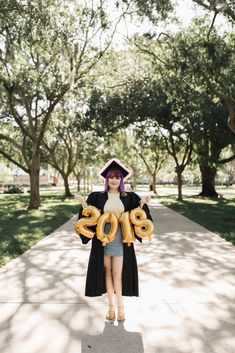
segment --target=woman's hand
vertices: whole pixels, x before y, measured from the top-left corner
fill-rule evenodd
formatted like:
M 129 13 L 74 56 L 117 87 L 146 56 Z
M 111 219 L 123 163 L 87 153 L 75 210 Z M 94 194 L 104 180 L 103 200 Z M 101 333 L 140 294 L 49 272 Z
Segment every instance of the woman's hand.
M 84 196 L 83 196 L 79 194 L 75 194 L 74 196 L 74 200 L 75 199 L 81 202 L 83 208 L 86 208 L 88 206 L 85 200 Z
M 147 196 L 142 196 L 142 197 L 139 203 L 141 208 L 143 208 L 144 204 L 148 204 L 147 205 L 150 203 L 151 199 L 151 195 L 145 195 Z

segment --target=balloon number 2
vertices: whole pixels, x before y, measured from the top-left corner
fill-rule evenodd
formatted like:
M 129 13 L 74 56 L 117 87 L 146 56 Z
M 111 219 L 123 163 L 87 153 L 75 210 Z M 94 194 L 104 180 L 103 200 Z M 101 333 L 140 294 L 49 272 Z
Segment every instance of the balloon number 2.
M 100 217 L 101 213 L 96 207 L 92 206 L 87 206 L 89 207 L 84 208 L 81 215 L 86 216 L 86 218 L 82 218 L 75 223 L 75 230 L 78 235 L 82 235 L 81 234 L 89 238 L 93 238 L 95 232 L 87 228 L 89 226 L 95 226 L 97 223 Z
M 121 225 L 123 237 L 123 243 L 127 243 L 129 247 L 135 240 L 135 234 L 142 238 L 147 238 L 150 240 L 152 239 L 152 235 L 154 231 L 154 226 L 152 221 L 148 219 L 144 210 L 139 207 L 134 209 L 130 212 L 124 212 L 118 219 L 115 214 L 110 212 L 102 215 L 100 211 L 96 207 L 92 206 L 88 206 L 82 211 L 82 215 L 86 217 L 78 220 L 75 225 L 75 230 L 78 235 L 83 235 L 89 238 L 93 238 L 95 232 L 86 227 L 97 225 L 96 232 L 97 238 L 101 241 L 103 246 L 115 239 L 117 232 L 119 222 Z M 111 226 L 107 235 L 105 232 L 105 226 L 108 222 Z

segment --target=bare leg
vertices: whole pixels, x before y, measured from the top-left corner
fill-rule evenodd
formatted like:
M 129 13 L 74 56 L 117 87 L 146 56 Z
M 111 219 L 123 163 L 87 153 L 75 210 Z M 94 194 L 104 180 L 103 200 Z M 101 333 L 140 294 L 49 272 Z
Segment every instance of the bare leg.
M 114 288 L 116 293 L 118 304 L 118 321 L 124 321 L 125 319 L 124 309 L 122 293 L 122 273 L 123 261 L 123 257 L 121 256 L 116 256 L 112 257 L 112 271 L 114 282 Z
M 123 306 L 122 287 L 122 276 L 123 260 L 123 256 L 115 256 L 113 257 L 112 258 L 112 271 L 114 283 L 114 287 L 116 294 L 117 298 L 118 306 Z
M 112 275 L 112 263 L 111 256 L 104 256 L 104 261 L 105 279 L 107 293 L 109 306 L 110 305 L 115 305 L 114 294 L 114 289 Z

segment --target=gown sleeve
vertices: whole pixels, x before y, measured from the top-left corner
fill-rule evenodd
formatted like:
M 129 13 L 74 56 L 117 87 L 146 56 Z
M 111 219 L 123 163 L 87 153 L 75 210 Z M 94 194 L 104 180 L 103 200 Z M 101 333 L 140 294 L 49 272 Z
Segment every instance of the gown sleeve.
M 96 192 L 92 192 L 88 197 L 86 201 L 87 204 L 89 205 L 96 206 L 97 199 L 98 193 Z M 87 244 L 91 239 L 83 235 L 79 235 L 83 244 Z M 78 220 L 83 217 L 82 214 L 83 208 L 81 205 L 78 215 Z M 91 227 L 87 227 L 93 231 L 97 230 L 95 226 Z

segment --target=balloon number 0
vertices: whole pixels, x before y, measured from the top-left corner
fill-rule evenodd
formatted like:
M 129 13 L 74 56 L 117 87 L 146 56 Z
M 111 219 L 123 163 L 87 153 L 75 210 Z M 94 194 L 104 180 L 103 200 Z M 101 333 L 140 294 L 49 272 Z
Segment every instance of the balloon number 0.
M 121 225 L 123 237 L 123 243 L 127 243 L 129 247 L 135 240 L 135 234 L 142 238 L 147 238 L 150 240 L 152 239 L 152 235 L 154 231 L 154 226 L 152 221 L 148 219 L 144 210 L 139 207 L 135 209 L 130 212 L 124 212 L 118 219 L 115 214 L 110 212 L 102 215 L 100 211 L 96 207 L 92 206 L 88 206 L 83 210 L 82 215 L 87 217 L 78 220 L 75 225 L 75 230 L 78 235 L 83 235 L 89 238 L 93 238 L 96 233 L 86 227 L 97 225 L 96 232 L 97 238 L 101 241 L 103 246 L 115 239 L 118 228 L 119 222 Z M 111 226 L 107 235 L 105 232 L 105 226 L 108 222 Z M 132 225 L 134 225 L 134 231 L 132 226 Z
M 103 247 L 104 246 L 115 239 L 118 228 L 118 220 L 117 216 L 113 213 L 109 213 L 111 212 L 104 214 L 100 217 L 98 222 L 96 231 L 97 237 L 102 243 Z M 105 233 L 104 228 L 107 223 L 111 223 L 111 227 L 108 234 Z

